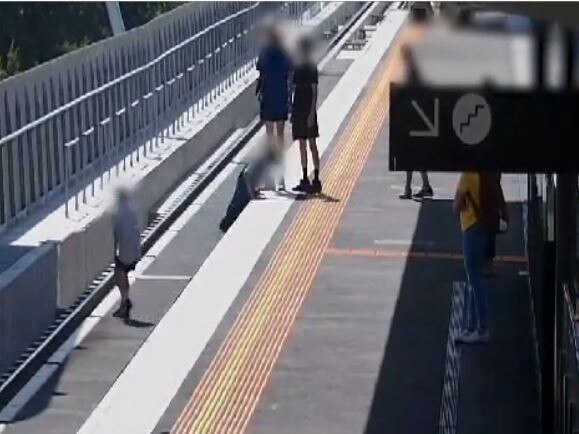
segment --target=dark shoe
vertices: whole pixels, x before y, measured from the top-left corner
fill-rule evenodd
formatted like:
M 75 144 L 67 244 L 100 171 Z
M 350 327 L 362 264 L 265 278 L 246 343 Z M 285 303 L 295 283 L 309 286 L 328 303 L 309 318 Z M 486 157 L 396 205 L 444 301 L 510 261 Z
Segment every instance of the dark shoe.
M 412 191 L 410 190 L 405 190 L 404 193 L 400 194 L 399 197 L 401 199 L 407 200 L 412 198 Z
M 423 198 L 428 198 L 433 197 L 433 190 L 430 186 L 428 187 L 423 188 L 412 197 L 420 199 Z
M 131 301 L 127 300 L 126 302 L 121 303 L 121 304 L 117 310 L 113 313 L 113 316 L 116 317 L 120 318 L 127 319 L 130 317 L 130 313 L 133 306 Z
M 124 314 L 124 311 L 125 309 L 123 304 L 121 304 L 117 310 L 112 314 L 114 316 L 112 317 L 122 318 Z
M 310 192 L 310 191 L 312 187 L 308 178 L 303 178 L 298 185 L 291 189 L 295 192 Z
M 312 183 L 311 189 L 312 193 L 317 194 L 321 193 L 322 189 L 322 184 L 320 180 L 319 179 L 315 179 Z

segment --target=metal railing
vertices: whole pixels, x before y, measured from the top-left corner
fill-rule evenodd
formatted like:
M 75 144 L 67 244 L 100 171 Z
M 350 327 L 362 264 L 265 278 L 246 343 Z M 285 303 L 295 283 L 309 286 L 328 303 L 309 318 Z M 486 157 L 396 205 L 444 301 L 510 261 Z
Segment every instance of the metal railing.
M 17 96 L 7 97 L 5 91 L 0 102 L 0 121 L 2 136 L 0 140 L 0 230 L 33 207 L 55 194 L 64 194 L 65 212 L 68 217 L 70 205 L 79 210 L 79 202 L 84 202 L 114 176 L 130 168 L 159 147 L 169 135 L 174 135 L 193 117 L 197 116 L 233 85 L 253 70 L 257 52 L 254 33 L 258 22 L 266 16 L 276 14 L 298 22 L 313 2 L 208 2 L 173 11 L 184 16 L 170 25 L 155 28 L 152 35 L 147 33 L 147 25 L 137 29 L 131 44 L 113 55 L 102 54 L 99 61 L 78 65 L 42 83 L 20 89 Z M 186 37 L 191 28 L 199 30 Z
M 579 432 L 579 357 L 577 293 L 577 275 L 573 276 L 571 285 L 557 278 L 555 268 L 555 256 L 564 252 L 556 252 L 555 237 L 556 230 L 555 201 L 557 186 L 551 175 L 529 175 L 525 231 L 526 247 L 529 264 L 529 277 L 532 291 L 538 366 L 540 370 L 543 432 L 555 432 L 565 434 L 575 434 Z M 576 252 L 570 251 L 564 253 L 574 256 Z
M 577 302 L 567 288 L 564 288 L 564 307 L 561 318 L 562 336 L 560 350 L 558 360 L 558 381 L 557 388 L 559 395 L 559 414 L 558 416 L 560 432 L 566 434 L 576 434 L 579 430 L 578 408 L 579 386 L 579 355 L 578 326 L 575 307 Z

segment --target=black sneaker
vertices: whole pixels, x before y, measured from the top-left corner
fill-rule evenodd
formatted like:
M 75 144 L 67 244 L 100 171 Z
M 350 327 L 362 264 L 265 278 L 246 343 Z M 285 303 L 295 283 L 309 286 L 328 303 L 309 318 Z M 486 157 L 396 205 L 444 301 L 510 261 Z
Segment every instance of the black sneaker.
M 320 180 L 319 179 L 315 179 L 312 183 L 311 190 L 311 192 L 317 194 L 321 193 L 322 189 L 322 184 Z
M 422 188 L 419 192 L 415 193 L 413 197 L 416 198 L 420 199 L 423 198 L 429 198 L 433 197 L 433 190 L 430 186 L 428 187 Z
M 405 190 L 404 193 L 400 194 L 399 197 L 401 199 L 407 200 L 412 198 L 412 191 L 410 190 Z
M 118 308 L 112 315 L 114 317 L 120 318 L 123 317 L 125 308 L 123 303 Z
M 301 179 L 300 183 L 292 189 L 295 192 L 310 192 L 310 191 L 312 187 L 308 178 L 304 178 L 302 179 Z
M 121 304 L 117 310 L 113 313 L 113 316 L 116 317 L 126 319 L 130 318 L 130 313 L 133 306 L 132 302 L 130 300 L 126 300 L 128 301 L 121 303 Z

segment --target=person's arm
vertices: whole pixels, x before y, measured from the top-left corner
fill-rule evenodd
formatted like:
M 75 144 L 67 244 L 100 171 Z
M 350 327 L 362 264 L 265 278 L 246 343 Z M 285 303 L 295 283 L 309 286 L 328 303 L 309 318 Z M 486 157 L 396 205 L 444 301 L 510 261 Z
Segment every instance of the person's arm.
M 255 92 L 259 100 L 262 96 L 263 84 L 263 55 L 261 52 L 258 57 L 258 60 L 256 65 L 256 69 L 259 73 L 256 86 L 256 92 Z
M 115 214 L 113 217 L 113 240 L 114 256 L 116 256 L 118 250 L 119 236 L 118 220 L 118 216 Z
M 294 79 L 294 66 L 289 56 L 285 55 L 285 59 L 287 75 L 287 91 L 288 89 L 287 98 L 287 102 L 288 112 L 291 112 L 292 108 L 293 98 L 294 86 L 295 88 Z
M 500 208 L 501 215 L 501 217 L 508 225 L 509 221 L 509 214 L 508 209 L 505 198 L 504 197 L 504 193 L 501 185 L 499 180 L 498 188 L 499 188 L 500 200 L 500 204 L 501 210 Z
M 466 176 L 463 172 L 460 177 L 459 182 L 457 186 L 453 203 L 453 207 L 454 211 L 458 213 L 464 209 L 466 205 L 468 190 L 464 187 L 466 187 Z
M 317 107 L 318 89 L 318 73 L 315 67 L 313 71 L 312 82 L 312 99 L 309 113 L 307 121 L 309 126 L 314 125 L 315 121 L 316 111 Z

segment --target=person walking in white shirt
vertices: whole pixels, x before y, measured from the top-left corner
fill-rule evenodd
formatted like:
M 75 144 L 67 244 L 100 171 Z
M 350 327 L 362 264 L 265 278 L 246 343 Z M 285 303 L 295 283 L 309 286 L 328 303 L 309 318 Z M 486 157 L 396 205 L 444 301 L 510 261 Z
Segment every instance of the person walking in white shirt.
M 128 276 L 129 272 L 134 270 L 141 256 L 141 235 L 136 213 L 130 204 L 129 192 L 125 189 L 119 188 L 116 194 L 116 210 L 114 218 L 114 237 L 115 259 L 115 269 L 114 276 L 115 282 L 119 289 L 121 297 L 121 303 L 119 309 L 112 315 L 126 319 L 130 319 L 130 313 L 133 305 L 129 297 L 129 280 Z

